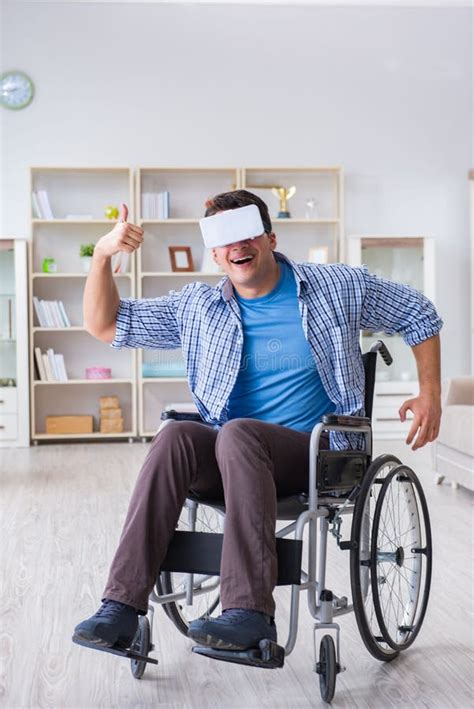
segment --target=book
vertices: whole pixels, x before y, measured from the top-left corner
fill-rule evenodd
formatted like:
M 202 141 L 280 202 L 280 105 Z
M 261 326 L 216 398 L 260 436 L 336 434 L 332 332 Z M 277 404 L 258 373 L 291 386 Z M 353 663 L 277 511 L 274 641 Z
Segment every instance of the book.
M 44 218 L 49 219 L 54 219 L 49 200 L 48 194 L 46 190 L 38 190 L 37 195 L 41 208 L 44 215 Z
M 46 374 L 46 380 L 49 381 L 54 381 L 53 373 L 52 373 L 50 365 L 50 362 L 47 354 L 43 353 L 42 356 L 43 361 Z
M 40 327 L 47 327 L 47 321 L 45 312 L 38 297 L 34 296 L 33 299 L 34 307 Z
M 35 357 L 39 378 L 40 381 L 47 381 L 47 377 L 46 372 L 43 361 L 41 350 L 39 347 L 35 347 Z
M 59 381 L 60 379 L 56 364 L 54 351 L 52 348 L 48 348 L 47 351 L 47 355 L 50 366 L 50 368 L 52 375 L 53 381 Z
M 169 219 L 169 192 L 165 191 L 158 194 L 158 198 L 157 213 L 159 219 Z
M 56 324 L 56 326 L 62 328 L 66 326 L 63 320 L 62 314 L 59 305 L 58 301 L 52 301 L 52 306 L 54 317 Z
M 84 221 L 93 220 L 93 215 L 89 214 L 66 214 L 65 218 L 68 220 L 80 221 Z
M 71 325 L 70 321 L 68 317 L 62 301 L 59 301 L 59 309 L 61 313 L 63 322 L 65 327 L 71 327 Z
M 68 377 L 67 372 L 65 366 L 64 356 L 61 354 L 55 354 L 55 362 L 59 375 L 59 381 L 68 381 Z
M 42 302 L 41 300 L 41 306 L 46 317 L 46 327 L 50 328 L 54 328 L 55 326 L 53 315 L 51 308 L 50 301 L 43 300 Z
M 164 191 L 160 192 L 142 192 L 141 215 L 143 219 L 169 219 L 169 213 L 170 195 L 169 191 Z
M 32 194 L 32 203 L 34 218 L 44 219 L 43 215 L 37 195 L 35 191 L 33 191 Z

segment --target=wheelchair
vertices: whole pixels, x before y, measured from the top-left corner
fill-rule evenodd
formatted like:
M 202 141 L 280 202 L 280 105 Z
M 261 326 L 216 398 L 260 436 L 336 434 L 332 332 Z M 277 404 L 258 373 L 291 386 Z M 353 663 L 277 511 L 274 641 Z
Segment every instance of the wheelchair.
M 422 626 L 429 598 L 432 562 L 432 544 L 428 508 L 417 474 L 392 454 L 383 454 L 372 460 L 371 418 L 377 354 L 390 366 L 392 358 L 385 344 L 379 339 L 363 357 L 365 376 L 365 417 L 328 415 L 312 429 L 310 443 L 309 484 L 307 492 L 278 500 L 277 521 L 287 524 L 276 532 L 278 560 L 278 585 L 291 585 L 291 597 L 288 635 L 284 647 L 269 640 L 261 640 L 259 647 L 244 651 L 220 650 L 202 646 L 192 647 L 193 652 L 215 659 L 270 669 L 281 668 L 296 644 L 300 595 L 306 590 L 309 612 L 313 618 L 314 672 L 318 674 L 321 698 L 329 703 L 334 697 L 337 674 L 344 670 L 341 654 L 339 616 L 354 612 L 361 637 L 369 653 L 378 660 L 390 662 L 413 643 Z M 111 649 L 105 650 L 130 658 L 133 677 L 142 678 L 147 663 L 158 664 L 148 653 L 153 650 L 152 633 L 154 603 L 159 604 L 178 630 L 186 636 L 191 620 L 216 614 L 219 604 L 219 570 L 225 515 L 224 503 L 199 498 L 191 495 L 186 501 L 175 533 L 151 594 L 148 615 L 139 617 L 139 628 L 129 651 Z M 337 596 L 326 584 L 326 562 L 329 535 L 334 536 L 338 549 L 349 554 L 351 603 L 346 596 Z M 364 434 L 365 450 L 319 450 L 319 440 L 324 430 Z M 201 420 L 198 414 L 162 412 L 162 426 L 171 425 L 174 420 Z M 341 530 L 344 517 L 352 515 L 350 534 L 345 541 Z M 303 569 L 303 537 L 307 525 L 306 569 Z

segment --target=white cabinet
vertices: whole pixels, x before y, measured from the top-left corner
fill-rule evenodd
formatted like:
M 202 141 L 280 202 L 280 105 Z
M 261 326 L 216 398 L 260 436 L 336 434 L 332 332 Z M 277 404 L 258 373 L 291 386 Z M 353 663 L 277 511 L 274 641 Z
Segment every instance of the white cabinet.
M 29 445 L 29 403 L 28 380 L 28 339 L 27 296 L 27 242 L 23 239 L 0 237 L 0 447 L 25 447 Z
M 435 260 L 434 255 L 434 241 L 433 237 L 414 236 L 367 235 L 350 235 L 347 240 L 347 263 L 355 266 L 366 265 L 371 273 L 387 279 L 409 285 L 424 293 L 430 300 L 434 301 Z M 364 330 L 361 334 L 361 349 L 365 353 L 376 340 L 383 339 L 393 358 L 392 366 L 387 367 L 380 358 L 378 360 L 372 420 L 374 433 L 386 439 L 405 439 L 410 427 L 411 413 L 404 423 L 400 422 L 398 412 L 404 401 L 417 396 L 419 390 L 415 358 L 410 347 L 405 344 L 399 335 L 389 336 L 382 333 L 375 334 Z
M 470 199 L 470 261 L 471 265 L 470 272 L 470 302 L 471 306 L 470 308 L 471 326 L 471 373 L 474 374 L 474 169 L 469 171 Z

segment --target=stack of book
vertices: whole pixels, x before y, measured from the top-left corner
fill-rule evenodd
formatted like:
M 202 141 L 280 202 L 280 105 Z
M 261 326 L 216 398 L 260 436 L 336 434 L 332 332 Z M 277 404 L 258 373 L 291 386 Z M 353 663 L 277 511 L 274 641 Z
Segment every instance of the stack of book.
M 146 192 L 142 193 L 141 215 L 143 219 L 169 219 L 170 203 L 170 193 L 166 191 L 158 193 L 152 192 Z
M 100 433 L 123 433 L 123 421 L 122 410 L 119 404 L 119 398 L 116 396 L 104 396 L 99 398 L 100 406 Z
M 35 310 L 40 327 L 55 327 L 62 328 L 72 326 L 66 312 L 62 301 L 55 301 L 41 300 L 34 295 L 33 300 Z
M 38 376 L 40 381 L 68 381 L 68 377 L 66 369 L 63 355 L 55 353 L 51 348 L 47 349 L 46 353 L 43 353 L 39 347 L 35 347 L 35 358 Z
M 35 217 L 41 219 L 54 219 L 54 218 L 49 201 L 48 195 L 46 190 L 38 190 L 32 192 L 32 197 L 33 209 Z

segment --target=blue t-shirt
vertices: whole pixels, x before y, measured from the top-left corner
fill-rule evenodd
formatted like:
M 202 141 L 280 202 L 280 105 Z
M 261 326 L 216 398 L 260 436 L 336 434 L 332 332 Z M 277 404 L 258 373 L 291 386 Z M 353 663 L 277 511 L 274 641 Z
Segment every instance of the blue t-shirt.
M 228 418 L 253 418 L 282 425 L 300 431 L 309 432 L 324 414 L 334 412 L 335 406 L 325 391 L 309 346 L 304 334 L 298 302 L 295 279 L 291 267 L 283 261 L 278 261 L 280 272 L 279 281 L 273 290 L 264 296 L 251 299 L 243 298 L 234 290 L 241 314 L 244 338 L 242 357 L 239 373 L 228 403 Z

